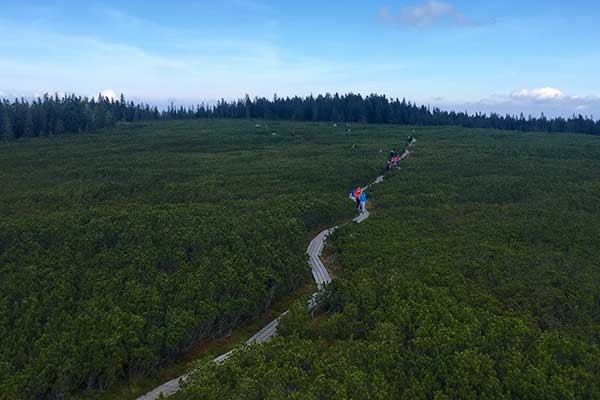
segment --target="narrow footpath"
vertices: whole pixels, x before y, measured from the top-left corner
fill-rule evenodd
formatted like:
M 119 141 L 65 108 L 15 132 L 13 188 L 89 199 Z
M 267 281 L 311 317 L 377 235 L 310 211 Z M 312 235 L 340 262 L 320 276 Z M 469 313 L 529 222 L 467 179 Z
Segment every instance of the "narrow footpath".
M 331 283 L 332 279 L 320 258 L 327 237 L 340 226 L 325 229 L 316 235 L 311 241 L 308 246 L 307 251 L 309 258 L 308 262 L 311 267 L 313 277 L 318 289 L 312 296 L 308 305 L 310 309 L 314 308 L 316 304 L 317 293 L 326 285 Z M 188 379 L 188 373 L 166 382 L 142 396 L 138 397 L 137 400 L 156 400 L 161 394 L 166 397 L 172 395 L 180 389 L 181 383 Z M 277 326 L 281 317 L 287 314 L 287 310 L 278 317 L 270 322 L 257 333 L 245 342 L 246 345 L 251 345 L 255 343 L 262 343 L 271 339 L 276 333 Z M 232 350 L 217 357 L 213 361 L 219 364 L 225 362 L 236 349 Z M 369 217 L 369 212 L 366 210 L 351 221 L 360 223 Z M 382 175 L 377 177 L 374 181 L 361 189 L 365 191 L 373 185 L 383 182 L 384 176 Z M 399 159 L 402 160 L 411 153 L 406 149 Z M 409 145 L 414 144 L 414 139 Z

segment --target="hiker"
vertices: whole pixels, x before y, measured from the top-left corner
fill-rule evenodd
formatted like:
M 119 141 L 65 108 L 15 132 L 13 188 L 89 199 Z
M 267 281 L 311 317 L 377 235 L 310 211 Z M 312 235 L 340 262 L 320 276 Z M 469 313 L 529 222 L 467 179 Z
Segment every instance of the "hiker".
M 353 196 L 356 202 L 357 206 L 360 212 L 360 197 L 362 193 L 362 190 L 360 186 L 357 186 L 354 191 L 353 194 Z
M 366 207 L 367 197 L 365 193 L 363 192 L 362 192 L 359 197 L 360 202 L 359 205 L 359 212 L 362 213 L 366 213 Z
M 391 149 L 389 158 L 386 164 L 386 171 L 391 171 L 395 165 L 396 166 L 397 166 L 397 162 L 396 164 L 395 159 L 397 156 L 397 152 L 394 150 L 392 150 Z

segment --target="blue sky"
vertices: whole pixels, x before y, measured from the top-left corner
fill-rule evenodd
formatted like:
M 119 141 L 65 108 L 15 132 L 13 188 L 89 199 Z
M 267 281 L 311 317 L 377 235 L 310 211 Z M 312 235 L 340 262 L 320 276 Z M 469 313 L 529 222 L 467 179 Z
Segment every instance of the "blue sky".
M 593 1 L 523 1 L 479 2 L 451 0 L 381 1 L 282 1 L 244 0 L 198 1 L 10 1 L 4 0 L 0 7 L 0 97 L 32 96 L 46 92 L 67 92 L 90 96 L 100 92 L 121 94 L 158 105 L 172 100 L 183 104 L 237 98 L 246 94 L 262 96 L 339 92 L 381 93 L 427 104 L 462 110 L 537 113 L 544 111 L 549 115 L 580 113 L 600 116 L 600 31 L 597 27 L 600 3 Z

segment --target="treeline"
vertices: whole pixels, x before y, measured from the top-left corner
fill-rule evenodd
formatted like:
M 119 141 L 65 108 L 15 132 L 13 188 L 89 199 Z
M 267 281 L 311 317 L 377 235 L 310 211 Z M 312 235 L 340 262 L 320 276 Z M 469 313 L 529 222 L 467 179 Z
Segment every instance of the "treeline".
M 15 99 L 12 103 L 5 99 L 0 102 L 0 138 L 5 140 L 26 137 L 32 137 L 89 132 L 112 126 L 118 121 L 129 122 L 144 120 L 158 119 L 162 116 L 157 107 L 151 107 L 146 104 L 135 104 L 131 101 L 127 103 L 122 95 L 118 101 L 99 95 L 97 99 L 72 95 L 61 97 L 57 95 L 51 96 L 47 94 L 31 102 L 24 99 Z
M 507 115 L 448 111 L 416 104 L 404 99 L 390 99 L 383 95 L 372 94 L 366 97 L 352 93 L 341 95 L 336 93 L 316 96 L 279 98 L 275 95 L 273 99 L 248 97 L 230 102 L 223 99 L 215 105 L 197 105 L 193 107 L 177 107 L 172 104 L 165 110 L 160 110 L 155 106 L 125 100 L 123 95 L 117 100 L 99 95 L 97 99 L 71 95 L 62 97 L 45 95 L 31 102 L 24 99 L 17 99 L 12 103 L 7 100 L 0 101 L 0 139 L 8 139 L 88 132 L 112 126 L 117 122 L 130 122 L 142 120 L 220 118 L 286 120 L 375 123 L 386 123 L 435 126 L 440 125 L 452 125 L 473 128 L 487 128 L 507 130 L 553 132 L 570 132 L 600 135 L 600 122 L 581 114 L 568 117 L 547 118 L 543 113 L 540 117 Z

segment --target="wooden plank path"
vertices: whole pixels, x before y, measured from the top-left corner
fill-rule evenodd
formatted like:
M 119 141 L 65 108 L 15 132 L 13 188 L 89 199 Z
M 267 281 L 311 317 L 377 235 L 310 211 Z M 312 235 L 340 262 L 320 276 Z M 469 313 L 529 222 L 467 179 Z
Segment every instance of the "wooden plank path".
M 309 257 L 308 262 L 311 267 L 313 278 L 317 285 L 318 291 L 314 293 L 308 303 L 309 309 L 313 309 L 316 305 L 316 299 L 319 291 L 326 285 L 332 282 L 331 277 L 320 257 L 327 237 L 336 230 L 339 226 L 325 229 L 316 235 L 309 244 L 307 249 L 307 253 Z M 189 374 L 185 374 L 181 376 L 168 381 L 162 384 L 144 395 L 137 398 L 137 400 L 156 400 L 161 394 L 167 397 L 177 392 L 180 388 L 182 383 L 188 379 Z M 271 339 L 276 333 L 276 329 L 280 319 L 289 312 L 287 310 L 278 317 L 270 322 L 257 333 L 245 342 L 246 345 L 251 345 L 255 343 L 262 343 Z M 236 349 L 234 349 L 213 359 L 214 362 L 219 364 L 225 362 Z M 358 224 L 369 217 L 369 212 L 366 210 L 352 220 Z M 384 176 L 380 175 L 372 183 L 361 189 L 365 191 L 375 184 L 383 182 Z M 400 158 L 402 160 L 407 157 L 410 153 L 407 148 Z M 414 144 L 414 139 L 409 145 Z

